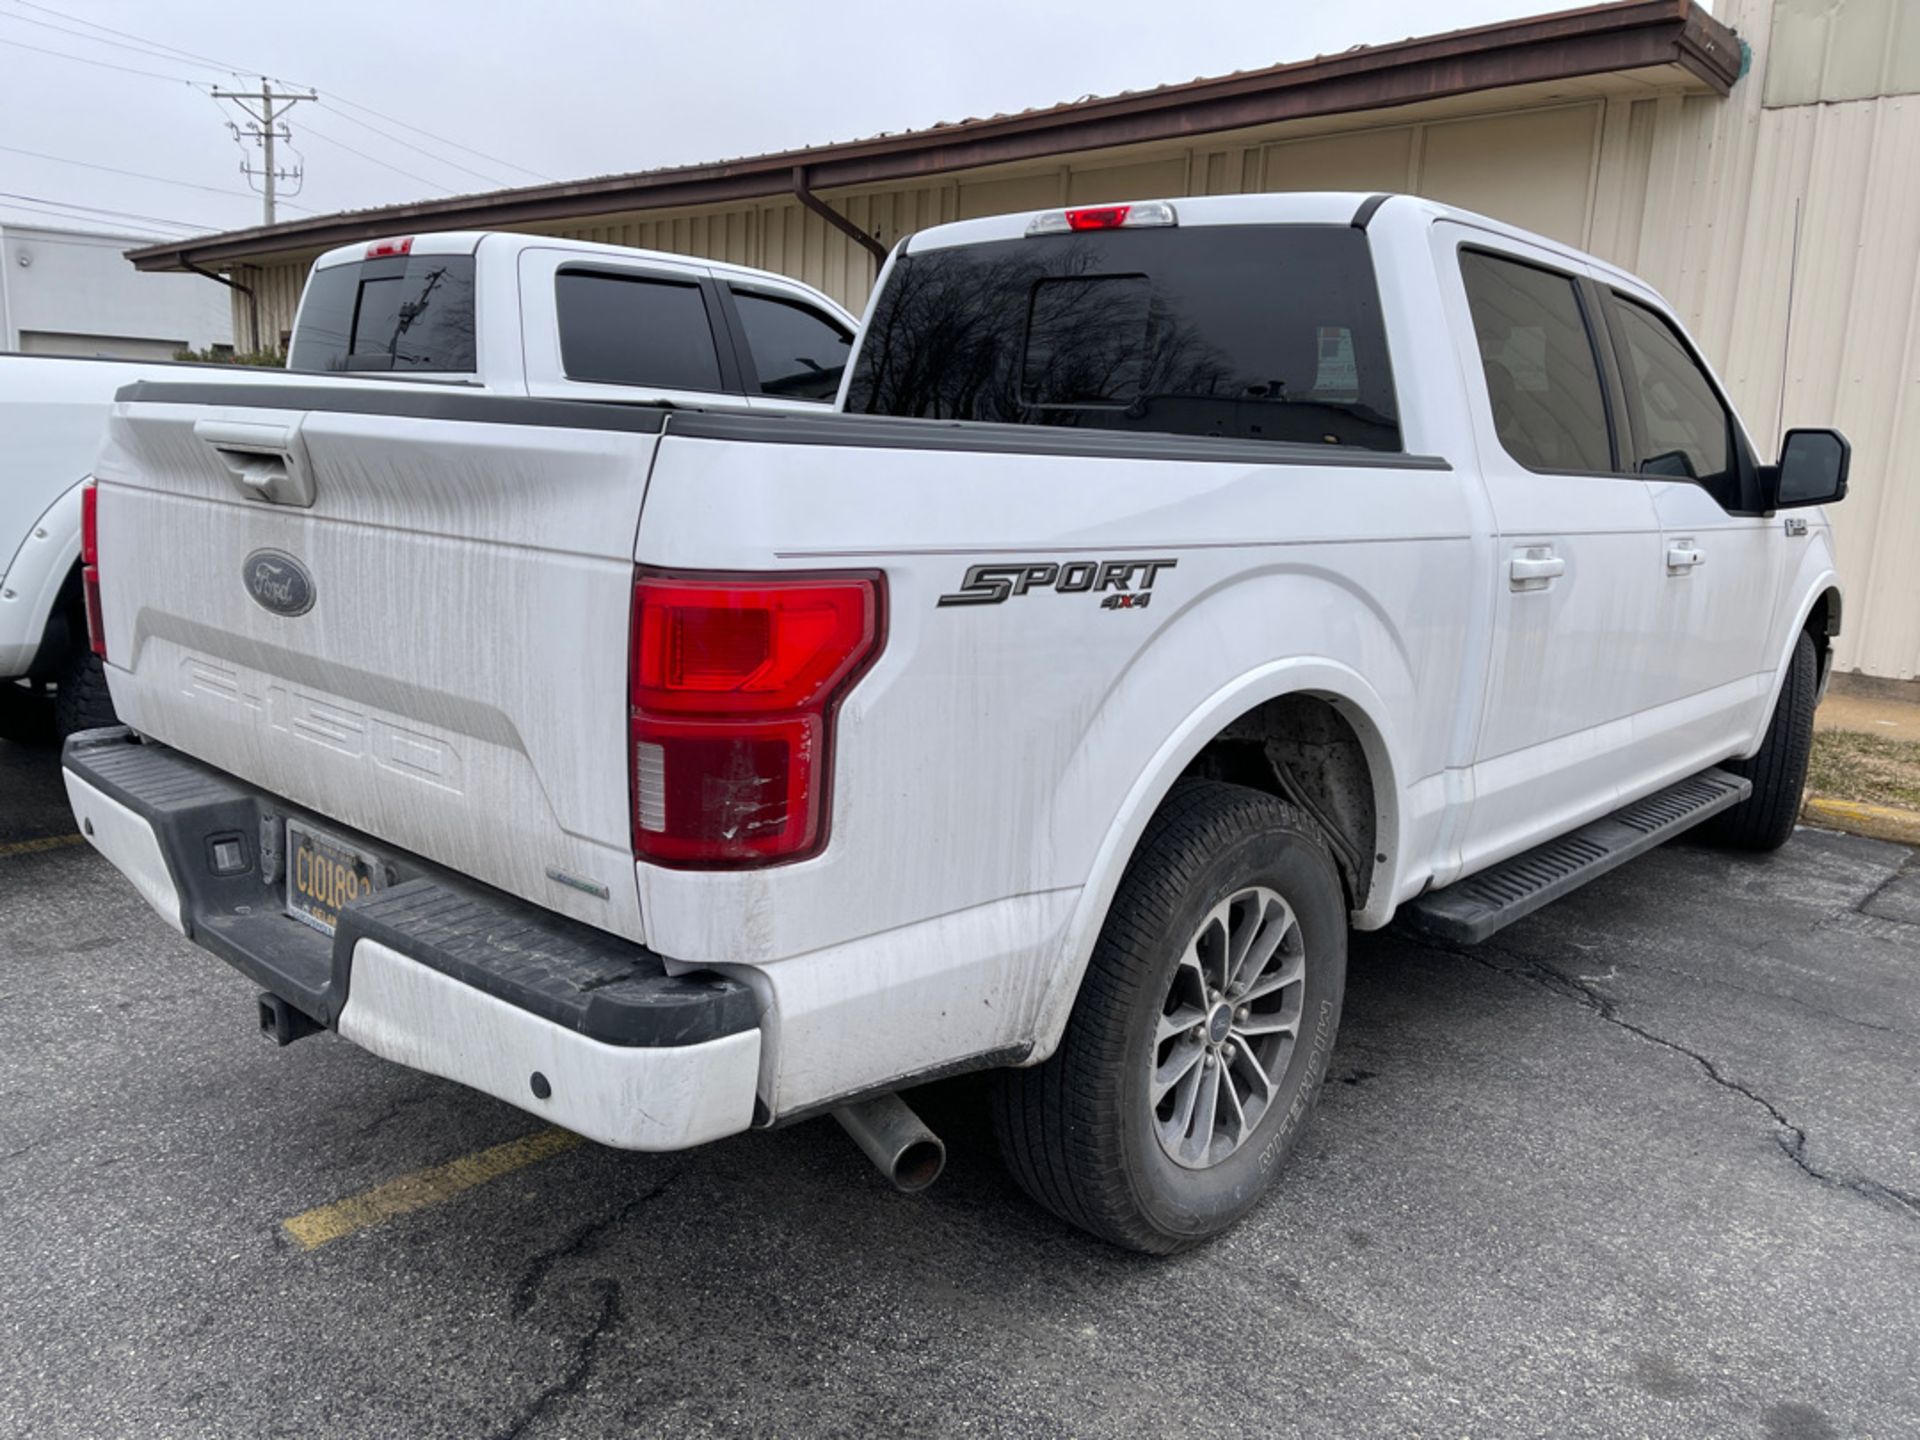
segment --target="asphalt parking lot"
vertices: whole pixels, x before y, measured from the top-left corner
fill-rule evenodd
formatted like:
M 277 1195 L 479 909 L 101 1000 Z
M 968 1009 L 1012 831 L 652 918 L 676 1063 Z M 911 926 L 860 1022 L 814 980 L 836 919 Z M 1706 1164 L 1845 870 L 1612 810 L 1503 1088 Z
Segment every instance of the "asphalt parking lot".
M 919 1198 L 893 1194 L 830 1120 L 740 1138 L 685 1155 L 640 1156 L 572 1143 L 521 1112 L 320 1036 L 282 1051 L 260 1043 L 247 982 L 168 931 L 72 829 L 52 754 L 0 747 L 0 1399 L 4 1435 L 1115 1435 L 1911 1437 L 1920 1420 L 1920 855 L 1888 844 L 1807 830 L 1765 861 L 1672 845 L 1460 956 L 1387 935 L 1357 942 L 1343 1031 L 1321 1112 L 1274 1199 L 1221 1244 L 1169 1262 L 1120 1255 L 1027 1205 L 998 1165 L 975 1081 L 953 1081 L 916 1097 L 952 1147 L 948 1177 Z

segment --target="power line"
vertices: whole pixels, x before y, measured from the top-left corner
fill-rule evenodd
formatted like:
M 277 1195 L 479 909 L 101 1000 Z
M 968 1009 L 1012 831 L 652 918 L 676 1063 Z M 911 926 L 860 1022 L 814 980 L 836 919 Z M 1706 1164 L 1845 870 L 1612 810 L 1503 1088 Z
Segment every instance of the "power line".
M 1 144 L 0 151 L 102 172 L 221 195 L 252 199 L 256 197 L 254 192 L 208 186 L 69 158 Z M 288 206 L 299 210 L 305 207 Z M 309 210 L 305 213 L 318 213 Z
M 80 56 L 29 44 L 21 41 L 0 37 L 0 44 L 49 56 L 117 71 L 199 88 L 204 83 L 88 57 Z
M 167 51 L 186 59 L 214 66 L 229 73 L 253 73 L 244 68 L 157 41 L 151 40 L 58 10 L 33 0 L 11 0 L 11 3 L 31 9 L 129 40 L 136 41 L 154 50 Z
M 0 210 L 19 212 L 28 221 L 33 221 L 43 225 L 50 220 L 61 222 L 100 225 L 113 224 L 118 234 L 149 241 L 177 241 L 185 238 L 181 232 L 173 231 L 162 232 L 148 227 L 110 220 L 106 217 L 78 213 L 58 207 L 41 206 L 0 197 Z
M 304 133 L 327 143 L 369 162 L 382 166 L 416 182 L 450 195 L 454 192 L 444 185 L 417 175 L 380 158 L 347 145 L 306 123 L 303 127 Z
M 333 103 L 328 107 L 340 113 L 335 107 L 343 105 L 363 112 L 386 123 L 422 136 L 444 146 L 497 165 L 549 183 L 557 183 L 554 177 L 477 149 L 381 112 L 334 91 L 328 91 L 325 99 Z M 172 58 L 162 52 L 211 65 L 234 74 L 260 74 L 258 67 L 236 67 L 225 61 L 148 39 L 129 32 L 54 10 L 33 0 L 9 0 L 14 4 L 23 6 L 89 27 L 148 48 L 143 52 L 162 59 Z M 497 177 L 481 174 L 392 135 L 386 135 L 389 140 L 415 149 L 440 163 L 498 185 L 506 184 Z M 276 74 L 269 78 L 291 85 L 297 84 Z M 46 24 L 23 16 L 13 16 L 29 23 Z M 341 118 L 363 125 L 366 124 L 342 113 Z M 315 88 L 310 85 L 297 88 Z M 71 35 L 79 32 L 65 31 Z
M 444 166 L 494 186 L 506 187 L 510 184 L 496 175 L 485 174 L 362 120 L 338 108 L 343 105 L 493 164 L 555 184 L 550 176 L 489 154 L 388 115 L 337 93 L 328 93 L 326 108 L 334 115 Z M 105 39 L 23 15 L 0 10 L 0 16 L 170 63 L 204 63 L 236 75 L 243 72 L 223 61 L 49 8 L 32 0 L 8 0 L 12 3 L 71 21 L 131 43 Z M 1 45 L 114 71 L 186 86 L 219 98 L 206 82 L 29 44 L 23 41 L 0 37 Z M 330 145 L 444 194 L 454 193 L 452 188 L 357 149 L 309 125 L 305 129 Z M 255 193 L 229 191 L 22 150 L 0 145 L 0 149 L 122 175 L 224 194 Z M 278 201 L 287 208 L 313 215 L 312 209 Z
M 73 202 L 15 192 L 0 191 L 0 197 L 19 202 L 65 210 L 84 211 L 112 217 L 124 218 L 205 233 L 211 228 L 200 222 L 188 222 L 134 212 L 96 207 Z
M 549 183 L 559 183 L 555 178 L 465 145 L 382 113 L 334 92 L 329 92 L 327 97 L 337 104 L 344 104 L 364 112 L 388 123 L 427 137 L 447 146 Z
M 480 172 L 429 151 L 422 147 L 356 117 L 322 99 L 319 103 L 328 113 L 380 136 L 392 143 L 408 148 L 438 163 L 484 181 L 491 185 L 506 188 L 511 186 L 513 182 Z
M 103 45 L 171 63 L 180 63 L 179 58 L 149 44 L 129 44 L 88 34 L 84 31 L 73 29 L 29 16 L 0 10 L 0 16 L 21 23 L 37 26 L 89 42 Z M 16 0 L 16 3 L 27 3 L 27 0 Z

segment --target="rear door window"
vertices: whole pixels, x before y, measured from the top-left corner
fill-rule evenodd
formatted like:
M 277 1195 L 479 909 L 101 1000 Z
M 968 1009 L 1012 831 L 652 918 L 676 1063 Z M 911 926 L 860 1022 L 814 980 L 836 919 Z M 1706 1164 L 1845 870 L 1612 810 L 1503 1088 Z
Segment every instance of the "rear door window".
M 1034 237 L 898 254 L 860 345 L 846 407 L 853 412 L 1238 438 L 1395 451 L 1401 448 L 1395 388 L 1366 234 L 1350 226 L 1290 225 L 1122 229 Z
M 1605 473 L 1614 469 L 1605 400 L 1596 349 L 1572 278 L 1550 270 L 1477 251 L 1463 250 L 1459 257 L 1496 432 L 1502 448 L 1525 468 L 1542 472 Z
M 694 283 L 598 271 L 568 270 L 556 275 L 555 286 L 562 364 L 568 380 L 708 392 L 723 389 L 718 351 L 702 286 Z
M 473 255 L 408 255 L 346 263 L 315 270 L 308 281 L 292 339 L 288 369 L 307 372 L 418 371 L 471 374 L 476 368 Z
M 733 287 L 731 292 L 757 378 L 759 393 L 780 398 L 830 401 L 836 398 L 852 346 L 852 334 L 834 319 L 802 303 Z

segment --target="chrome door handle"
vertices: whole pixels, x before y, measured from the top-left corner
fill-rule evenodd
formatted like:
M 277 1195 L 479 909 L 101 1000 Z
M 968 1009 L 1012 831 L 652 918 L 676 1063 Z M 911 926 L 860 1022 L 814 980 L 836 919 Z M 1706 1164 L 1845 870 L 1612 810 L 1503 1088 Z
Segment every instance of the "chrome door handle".
M 1690 570 L 1704 563 L 1705 557 L 1702 551 L 1689 545 L 1670 545 L 1666 553 L 1666 562 L 1669 573 L 1678 573 Z
M 1509 570 L 1511 587 L 1516 590 L 1536 590 L 1545 588 L 1552 579 L 1562 576 L 1566 570 L 1566 562 L 1564 558 L 1553 555 L 1547 547 L 1530 547 L 1512 557 Z

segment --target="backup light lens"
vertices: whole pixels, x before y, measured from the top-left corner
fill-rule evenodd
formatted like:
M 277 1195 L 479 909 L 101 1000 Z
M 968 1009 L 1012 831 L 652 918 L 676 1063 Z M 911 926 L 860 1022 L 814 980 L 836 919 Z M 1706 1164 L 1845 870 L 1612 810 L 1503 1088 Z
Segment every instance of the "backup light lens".
M 1025 234 L 1032 236 L 1125 228 L 1152 228 L 1178 225 L 1177 212 L 1169 202 L 1149 201 L 1123 204 L 1073 208 L 1040 213 L 1030 221 Z
M 814 854 L 825 842 L 832 720 L 840 700 L 881 647 L 882 578 L 877 574 L 719 578 L 642 575 L 635 582 L 629 674 L 635 856 L 665 865 L 711 869 L 760 865 Z

